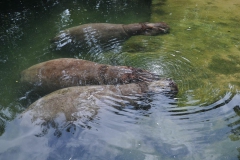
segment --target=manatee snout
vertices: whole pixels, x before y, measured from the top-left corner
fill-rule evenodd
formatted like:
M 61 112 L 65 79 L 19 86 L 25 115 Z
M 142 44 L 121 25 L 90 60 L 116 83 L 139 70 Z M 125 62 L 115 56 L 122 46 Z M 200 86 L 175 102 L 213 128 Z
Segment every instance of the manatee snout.
M 145 23 L 146 30 L 145 31 L 145 35 L 149 35 L 153 36 L 155 35 L 169 33 L 170 29 L 170 27 L 164 22 L 160 22 L 156 23 Z

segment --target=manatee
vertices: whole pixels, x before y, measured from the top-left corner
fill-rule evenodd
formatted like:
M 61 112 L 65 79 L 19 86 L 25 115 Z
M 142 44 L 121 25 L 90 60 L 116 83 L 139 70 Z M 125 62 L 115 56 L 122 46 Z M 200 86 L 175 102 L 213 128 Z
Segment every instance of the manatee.
M 61 59 L 56 59 L 40 63 L 33 66 L 21 72 L 21 77 L 20 81 L 23 85 L 28 87 L 33 88 L 37 91 L 40 90 L 49 93 L 56 90 L 63 88 L 74 86 L 94 85 L 113 84 L 111 85 L 134 83 L 142 81 L 150 81 L 159 80 L 159 76 L 142 69 L 125 66 L 114 66 L 103 64 L 101 64 L 85 60 L 80 59 L 66 58 L 59 58 Z
M 104 85 L 84 86 L 80 86 L 70 87 L 58 90 L 47 95 L 41 98 L 29 106 L 20 116 L 23 124 L 30 124 L 39 125 L 43 127 L 50 125 L 54 127 L 61 128 L 70 124 L 73 124 L 83 126 L 89 121 L 93 119 L 97 114 L 99 109 L 103 107 L 110 106 L 118 108 L 121 108 L 128 104 L 138 107 L 138 100 L 145 95 L 149 93 L 155 93 L 153 94 L 161 93 L 170 95 L 171 94 L 175 95 L 178 91 L 177 85 L 170 79 L 162 79 L 162 80 L 150 82 L 144 82 L 127 84 L 119 85 Z
M 57 45 L 57 48 L 60 48 L 68 44 L 74 44 L 75 48 L 77 46 L 84 48 L 83 46 L 88 46 L 92 47 L 101 46 L 107 45 L 105 46 L 108 47 L 119 42 L 126 40 L 132 36 L 139 35 L 156 36 L 154 35 L 164 34 L 169 32 L 170 28 L 167 24 L 163 22 L 155 23 L 150 23 L 146 22 L 144 23 L 122 24 L 97 23 L 84 24 L 82 25 L 77 26 L 61 31 L 60 32 L 60 33 L 50 41 Z

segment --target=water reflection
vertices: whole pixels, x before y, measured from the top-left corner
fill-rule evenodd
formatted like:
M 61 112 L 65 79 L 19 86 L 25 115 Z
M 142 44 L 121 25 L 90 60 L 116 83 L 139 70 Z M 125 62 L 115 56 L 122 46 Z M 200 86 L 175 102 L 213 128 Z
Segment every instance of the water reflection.
M 68 26 L 69 24 L 70 26 L 73 20 L 72 18 L 71 20 L 71 13 L 69 9 L 64 10 L 60 15 L 60 19 L 59 22 L 55 22 L 58 23 L 55 25 L 59 26 L 58 32 L 59 31 L 60 31 L 62 27 L 63 27 L 63 28 Z
M 16 156 L 21 156 L 25 158 L 37 155 L 44 159 L 57 159 L 60 157 L 70 158 L 85 157 L 82 159 L 97 159 L 101 158 L 122 159 L 140 159 L 153 158 L 157 159 L 161 158 L 166 159 L 205 159 L 214 155 L 214 159 L 218 159 L 225 155 L 229 158 L 234 160 L 234 155 L 227 154 L 225 150 L 226 145 L 234 150 L 238 145 L 236 137 L 239 137 L 239 129 L 238 102 L 240 95 L 226 96 L 229 101 L 223 105 L 221 101 L 215 103 L 215 106 L 221 105 L 221 107 L 215 107 L 215 109 L 195 114 L 191 114 L 192 110 L 188 109 L 190 114 L 186 114 L 186 110 L 182 110 L 183 114 L 173 115 L 172 109 L 176 111 L 177 101 L 160 94 L 154 94 L 139 101 L 144 102 L 150 106 L 136 110 L 134 106 L 128 105 L 120 108 L 107 105 L 98 109 L 98 114 L 84 125 L 71 124 L 59 127 L 59 124 L 53 123 L 33 126 L 29 124 L 30 119 L 23 122 L 19 123 L 19 118 L 10 123 L 6 129 L 5 133 L 0 139 L 2 146 L 0 149 L 2 157 L 14 158 Z M 28 147 L 37 143 L 39 148 L 46 148 L 43 150 L 33 147 Z M 226 137 L 230 131 L 234 136 Z M 237 142 L 235 144 L 230 141 L 232 140 Z M 236 115 L 231 111 L 236 111 Z M 179 109 L 178 113 L 182 113 Z M 218 117 L 226 117 L 221 119 Z
M 45 125 L 38 125 L 34 126 L 30 125 L 31 120 L 30 119 L 20 123 L 18 118 L 9 124 L 4 135 L 1 138 L 1 143 L 5 146 L 0 148 L 1 156 L 5 158 L 15 158 L 19 156 L 27 159 L 36 155 L 44 159 L 57 159 L 60 157 L 70 158 L 85 157 L 82 159 L 88 159 L 109 158 L 109 155 L 113 159 L 143 159 L 147 156 L 153 156 L 154 150 L 164 145 L 164 150 L 158 150 L 162 152 L 169 151 L 165 156 L 169 153 L 171 153 L 171 144 L 160 143 L 154 144 L 156 143 L 151 136 L 152 135 L 146 136 L 143 129 L 140 125 L 151 116 L 150 108 L 145 110 L 135 110 L 130 105 L 120 109 L 106 106 L 99 108 L 97 117 L 86 123 L 89 127 L 84 129 L 78 125 L 70 125 L 62 127 L 52 123 Z M 170 100 L 163 95 L 159 94 L 159 100 L 167 104 Z M 45 148 L 44 150 L 40 150 L 35 147 L 23 147 L 36 144 L 37 143 L 39 148 Z M 38 133 L 45 127 L 43 134 Z M 140 134 L 136 135 L 135 133 L 136 129 Z M 17 131 L 17 134 L 10 134 Z M 187 150 L 186 149 L 183 145 L 183 150 Z M 180 145 L 173 145 L 176 147 Z M 15 150 L 14 154 L 11 153 Z M 184 155 L 186 153 L 180 153 Z
M 239 115 L 240 111 L 239 105 L 236 105 L 233 109 L 235 112 L 237 114 L 227 119 L 230 123 L 229 122 L 228 126 L 231 127 L 231 130 L 232 134 L 228 137 L 233 141 L 239 141 L 240 139 L 240 118 L 239 120 L 240 114 Z

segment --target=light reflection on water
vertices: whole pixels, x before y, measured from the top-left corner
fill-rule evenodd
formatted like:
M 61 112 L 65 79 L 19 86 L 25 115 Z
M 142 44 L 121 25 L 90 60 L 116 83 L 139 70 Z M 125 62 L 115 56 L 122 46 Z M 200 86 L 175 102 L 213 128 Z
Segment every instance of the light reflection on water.
M 204 46 L 198 45 L 203 43 L 202 37 L 194 32 L 197 28 L 207 29 L 204 37 L 213 30 L 213 38 L 227 35 L 220 32 L 215 24 L 205 24 L 202 28 L 198 22 L 191 25 L 185 23 L 193 16 L 196 21 L 200 18 L 197 9 L 190 13 L 188 9 L 184 12 L 184 19 L 175 23 L 179 15 L 177 10 L 169 16 L 166 12 L 159 10 L 163 15 L 161 19 L 172 24 L 172 33 L 163 37 L 150 37 L 132 38 L 124 46 L 120 43 L 111 43 L 105 49 L 100 46 L 93 46 L 85 55 L 83 51 L 71 50 L 67 52 L 54 51 L 48 41 L 55 36 L 59 31 L 79 24 L 97 22 L 126 23 L 149 21 L 150 17 L 150 6 L 145 7 L 147 2 L 140 2 L 137 6 L 135 1 L 98 1 L 94 2 L 86 1 L 74 1 L 70 3 L 61 2 L 47 7 L 42 11 L 35 12 L 29 9 L 11 13 L 1 13 L 2 25 L 0 29 L 0 72 L 1 76 L 0 81 L 1 88 L 0 95 L 0 123 L 2 136 L 0 138 L 0 158 L 5 159 L 54 159 L 71 159 L 82 157 L 81 159 L 225 159 L 239 159 L 239 133 L 240 124 L 239 104 L 240 96 L 232 85 L 227 86 L 226 92 L 222 93 L 222 86 L 216 87 L 210 82 L 206 84 L 202 81 L 213 76 L 201 68 L 201 63 L 204 58 L 210 61 L 204 52 Z M 40 137 L 34 136 L 41 130 L 40 126 L 31 126 L 23 127 L 15 117 L 28 107 L 34 100 L 39 99 L 40 95 L 29 96 L 19 90 L 19 74 L 23 69 L 40 62 L 61 57 L 70 57 L 81 58 L 114 65 L 124 65 L 135 66 L 148 69 L 164 77 L 171 77 L 178 83 L 180 92 L 178 96 L 174 99 L 160 95 L 154 95 L 146 102 L 149 107 L 136 110 L 131 105 L 121 109 L 108 106 L 100 109 L 96 117 L 85 126 L 73 126 L 59 129 L 62 133 L 59 138 L 53 126 L 49 126 L 47 135 Z M 181 47 L 181 40 L 173 41 L 178 35 L 176 27 L 181 27 L 188 31 L 183 34 L 189 37 L 185 49 Z M 219 42 L 213 42 L 206 47 L 209 51 L 214 51 L 211 47 L 219 46 L 224 49 Z M 186 55 L 186 49 L 193 53 L 198 53 L 199 61 L 193 61 L 195 57 Z M 23 101 L 18 98 L 26 96 Z M 233 41 L 234 45 L 238 45 L 237 41 Z M 194 63 L 200 64 L 197 68 Z M 195 38 L 192 33 L 197 34 Z M 200 96 L 195 93 L 200 92 Z M 167 6 L 162 5 L 165 9 Z M 209 41 L 213 40 L 205 38 Z
M 55 127 L 50 125 L 44 137 L 35 136 L 41 132 L 43 126 L 35 125 L 25 125 L 17 119 L 8 124 L 6 132 L 1 138 L 1 156 L 5 158 L 17 158 L 14 156 L 19 156 L 23 158 L 30 159 L 37 156 L 42 159 L 76 158 L 80 156 L 84 159 L 97 159 L 101 158 L 120 159 L 145 159 L 148 157 L 155 157 L 155 159 L 163 158 L 178 159 L 205 159 L 212 156 L 218 159 L 225 155 L 231 159 L 234 158 L 227 154 L 226 151 L 222 152 L 218 146 L 227 145 L 233 143 L 236 148 L 239 143 L 234 143 L 228 140 L 227 134 L 232 134 L 239 125 L 239 118 L 232 110 L 239 110 L 239 106 L 237 107 L 240 95 L 231 95 L 227 94 L 222 100 L 212 105 L 213 110 L 202 112 L 198 111 L 200 107 L 182 108 L 177 108 L 177 100 L 166 98 L 164 95 L 158 94 L 151 97 L 152 102 L 149 102 L 151 108 L 136 110 L 129 106 L 119 109 L 109 106 L 104 107 L 99 109 L 97 117 L 87 123 L 87 127 L 78 126 L 74 125 L 61 128 L 56 132 Z M 190 110 L 188 114 L 185 110 Z M 14 150 L 15 154 L 11 154 Z M 225 127 L 227 124 L 229 127 Z

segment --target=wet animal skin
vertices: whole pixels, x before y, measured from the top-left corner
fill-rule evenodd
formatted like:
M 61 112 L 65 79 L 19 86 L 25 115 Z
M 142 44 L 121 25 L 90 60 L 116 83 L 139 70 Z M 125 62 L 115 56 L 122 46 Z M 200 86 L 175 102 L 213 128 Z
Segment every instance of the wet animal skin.
M 107 45 L 111 44 L 115 42 L 120 42 L 125 40 L 131 37 L 131 36 L 142 35 L 152 36 L 161 34 L 165 34 L 169 32 L 170 28 L 166 23 L 162 22 L 154 23 L 150 23 L 146 22 L 144 23 L 122 24 L 99 23 L 95 23 L 85 24 L 70 28 L 62 31 L 55 37 L 50 41 L 53 42 L 58 46 L 56 47 L 60 48 L 68 44 L 74 44 L 75 46 L 80 45 L 86 45 L 90 46 L 97 45 Z
M 114 66 L 103 64 L 101 64 L 85 60 L 80 59 L 66 58 L 59 58 L 61 59 L 56 59 L 40 63 L 33 66 L 21 72 L 21 80 L 20 80 L 23 85 L 35 88 L 35 90 L 43 90 L 49 93 L 50 92 L 63 88 L 74 86 L 97 85 L 110 84 L 114 85 L 118 84 L 122 84 L 135 83 L 143 81 L 151 81 L 160 80 L 159 76 L 142 69 L 132 67 L 124 66 Z
M 158 80 L 160 81 L 147 82 L 133 83 L 129 84 L 117 85 L 104 85 L 82 86 L 70 87 L 58 90 L 47 95 L 41 98 L 28 107 L 29 108 L 20 115 L 20 119 L 27 124 L 32 124 L 43 126 L 49 124 L 60 127 L 65 125 L 69 123 L 76 123 L 82 125 L 93 118 L 98 112 L 100 108 L 109 106 L 116 107 L 124 107 L 125 104 L 129 104 L 134 105 L 138 99 L 148 93 L 167 93 L 176 94 L 178 90 L 176 84 L 172 80 L 168 79 Z

